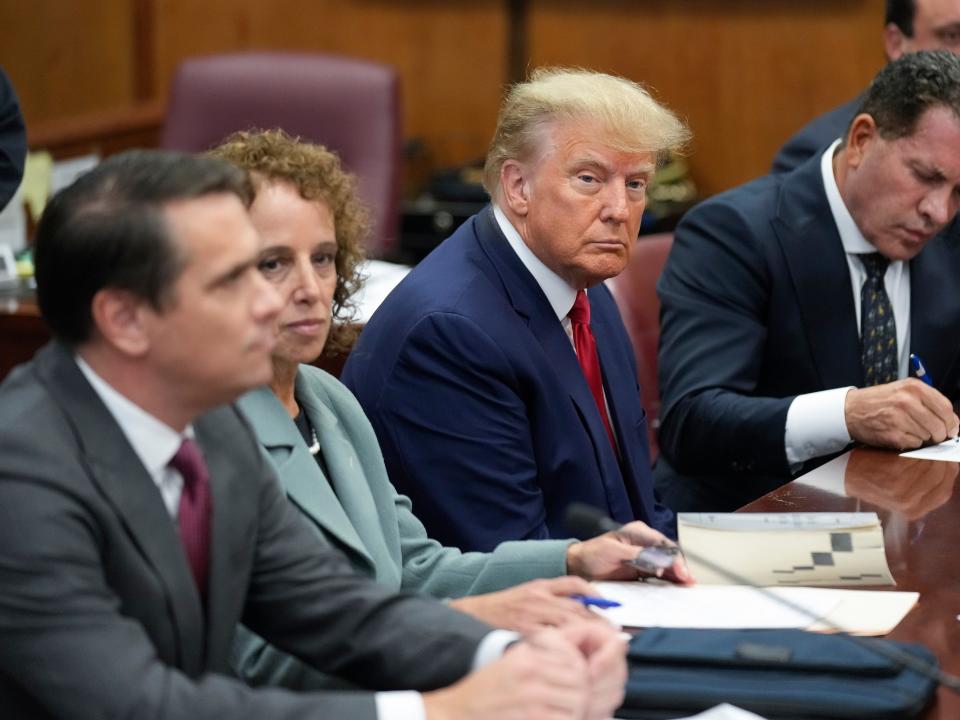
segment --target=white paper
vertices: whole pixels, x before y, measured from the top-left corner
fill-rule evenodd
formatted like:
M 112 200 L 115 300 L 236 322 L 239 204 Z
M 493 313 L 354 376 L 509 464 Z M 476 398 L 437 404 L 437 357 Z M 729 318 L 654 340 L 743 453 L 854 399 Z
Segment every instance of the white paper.
M 683 718 L 679 718 L 676 720 L 767 720 L 763 717 L 726 703 L 724 703 L 696 715 Z
M 810 625 L 807 629 L 816 631 L 829 632 L 843 631 L 850 634 L 875 636 L 886 635 L 895 628 L 919 600 L 919 593 L 898 591 L 875 591 L 854 589 L 793 588 L 794 592 L 801 590 L 819 592 L 828 592 L 839 598 L 839 602 L 822 621 Z
M 901 453 L 901 457 L 952 462 L 960 462 L 960 442 L 955 438 L 946 440 L 942 443 L 912 451 Z
M 409 266 L 381 261 L 369 260 L 364 263 L 361 270 L 366 278 L 361 288 L 354 296 L 352 301 L 357 309 L 355 322 L 366 323 L 383 301 L 396 286 L 412 270 Z
M 791 601 L 803 609 L 794 609 L 782 603 L 777 596 L 789 596 L 796 588 L 771 588 L 765 591 L 750 587 L 709 585 L 683 586 L 635 582 L 595 583 L 599 596 L 622 603 L 620 607 L 596 611 L 604 617 L 625 627 L 659 627 L 737 629 L 746 628 L 805 628 L 815 620 L 824 617 L 839 604 L 839 598 L 826 594 L 795 594 Z
M 729 704 L 724 703 L 694 716 L 684 719 L 686 720 L 766 720 L 763 717 Z
M 0 243 L 9 247 L 13 253 L 18 252 L 26 246 L 27 230 L 26 212 L 23 203 L 22 185 L 10 200 L 7 206 L 0 210 Z
M 91 170 L 99 164 L 100 158 L 96 153 L 63 160 L 58 160 L 53 163 L 52 170 L 50 191 L 51 195 L 70 185 L 82 175 Z
M 683 627 L 729 629 L 795 628 L 829 632 L 841 631 L 859 635 L 884 635 L 893 630 L 918 601 L 919 593 L 907 592 L 805 587 L 695 586 L 689 587 L 647 582 L 594 582 L 598 595 L 621 603 L 621 607 L 594 611 L 611 621 L 626 627 Z

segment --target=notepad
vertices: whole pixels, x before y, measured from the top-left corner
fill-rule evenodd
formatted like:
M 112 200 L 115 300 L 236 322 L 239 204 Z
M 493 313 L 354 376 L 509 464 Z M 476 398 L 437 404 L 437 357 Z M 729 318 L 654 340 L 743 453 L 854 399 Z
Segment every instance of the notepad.
M 886 561 L 881 523 L 876 513 L 679 513 L 678 518 L 679 541 L 694 578 L 701 584 L 775 586 L 879 586 L 896 584 Z

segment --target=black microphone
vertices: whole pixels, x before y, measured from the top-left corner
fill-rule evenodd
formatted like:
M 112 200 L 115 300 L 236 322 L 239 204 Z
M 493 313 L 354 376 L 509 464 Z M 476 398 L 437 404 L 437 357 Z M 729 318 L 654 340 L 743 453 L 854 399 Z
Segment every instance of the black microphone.
M 587 540 L 607 532 L 615 532 L 621 529 L 622 525 L 611 518 L 597 508 L 586 503 L 577 502 L 569 504 L 565 513 L 565 522 L 568 530 L 576 539 Z
M 817 616 L 805 607 L 778 595 L 701 556 L 682 550 L 683 554 L 736 584 L 747 586 L 782 605 L 816 622 L 820 622 L 832 632 L 922 675 L 960 694 L 960 677 L 949 673 L 893 645 L 878 643 L 875 638 L 864 638 L 852 635 L 848 631 L 825 619 Z M 576 538 L 586 540 L 608 532 L 617 532 L 623 529 L 622 524 L 614 520 L 597 508 L 588 504 L 576 502 L 569 504 L 564 515 L 568 531 Z

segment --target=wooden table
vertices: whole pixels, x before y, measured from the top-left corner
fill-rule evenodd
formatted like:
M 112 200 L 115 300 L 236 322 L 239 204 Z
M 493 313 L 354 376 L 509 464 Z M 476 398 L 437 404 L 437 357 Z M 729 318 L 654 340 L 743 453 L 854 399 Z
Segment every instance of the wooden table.
M 742 508 L 748 512 L 844 511 L 876 511 L 882 521 L 888 563 L 900 590 L 920 592 L 919 603 L 888 637 L 893 639 L 923 643 L 936 654 L 943 670 L 960 675 L 960 501 L 960 493 L 957 489 L 960 464 L 902 458 L 894 452 L 859 447 Z M 928 720 L 955 720 L 960 717 L 960 695 L 941 687 L 935 703 L 924 716 Z

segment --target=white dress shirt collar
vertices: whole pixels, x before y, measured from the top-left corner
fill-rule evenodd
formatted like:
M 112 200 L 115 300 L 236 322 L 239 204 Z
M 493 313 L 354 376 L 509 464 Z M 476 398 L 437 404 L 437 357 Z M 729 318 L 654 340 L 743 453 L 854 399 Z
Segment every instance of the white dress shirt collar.
M 81 371 L 116 421 L 135 452 L 164 496 L 168 509 L 179 500 L 179 484 L 177 484 L 175 497 L 171 497 L 165 485 L 169 484 L 174 473 L 167 467 L 179 448 L 184 438 L 192 438 L 194 434 L 192 426 L 188 426 L 182 435 L 125 397 L 100 376 L 78 354 L 75 358 Z
M 563 279 L 544 264 L 525 243 L 518 232 L 513 226 L 499 207 L 493 205 L 494 216 L 499 227 L 521 262 L 531 274 L 543 292 L 556 315 L 561 322 L 566 318 L 572 308 L 578 291 L 572 287 Z
M 876 248 L 864 237 L 856 224 L 842 198 L 834 175 L 833 160 L 836 149 L 842 140 L 838 138 L 824 153 L 821 158 L 821 169 L 824 187 L 829 205 L 846 254 L 861 254 L 877 252 Z

